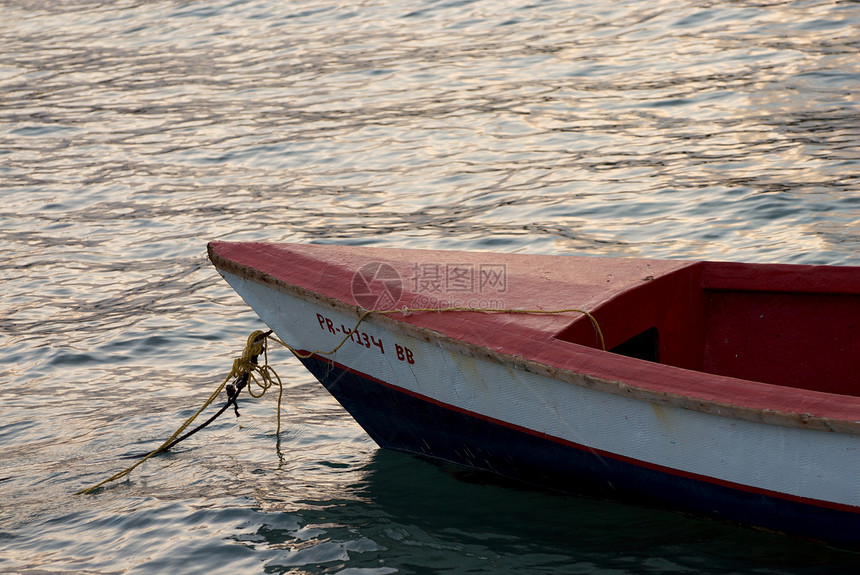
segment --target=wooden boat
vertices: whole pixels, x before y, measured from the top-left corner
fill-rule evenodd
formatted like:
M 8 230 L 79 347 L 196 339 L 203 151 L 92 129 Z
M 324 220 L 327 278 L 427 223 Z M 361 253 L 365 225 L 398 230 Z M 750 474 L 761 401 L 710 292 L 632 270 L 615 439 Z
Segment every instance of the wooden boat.
M 210 259 L 229 283 L 277 335 L 296 349 L 304 364 L 380 446 L 486 471 L 550 489 L 670 507 L 849 548 L 860 548 L 860 268 L 429 251 L 338 246 L 216 242 L 209 245 Z

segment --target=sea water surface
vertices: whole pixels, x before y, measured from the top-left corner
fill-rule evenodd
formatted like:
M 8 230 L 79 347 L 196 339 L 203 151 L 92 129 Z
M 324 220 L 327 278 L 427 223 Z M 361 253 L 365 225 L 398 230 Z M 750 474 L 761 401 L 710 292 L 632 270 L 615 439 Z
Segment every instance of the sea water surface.
M 240 418 L 228 413 L 207 429 L 90 496 L 74 494 L 122 469 L 168 437 L 222 381 L 249 333 L 263 325 L 206 261 L 209 240 L 263 240 L 514 252 L 860 265 L 860 3 L 845 1 L 649 1 L 373 0 L 340 3 L 321 0 L 0 0 L 0 559 L 0 572 L 25 574 L 252 573 L 427 574 L 431 573 L 714 574 L 858 573 L 860 556 L 767 533 L 662 511 L 538 492 L 436 467 L 408 456 L 380 451 L 299 364 L 281 349 L 269 354 L 286 387 L 280 436 L 275 436 L 275 394 L 240 400 Z

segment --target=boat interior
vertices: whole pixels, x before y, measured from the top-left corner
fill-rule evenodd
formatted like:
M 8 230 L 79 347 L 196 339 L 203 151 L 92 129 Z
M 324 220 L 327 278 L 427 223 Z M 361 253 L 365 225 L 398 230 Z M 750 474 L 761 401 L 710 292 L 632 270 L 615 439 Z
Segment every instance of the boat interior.
M 601 328 L 607 350 L 628 357 L 729 377 L 838 394 L 860 396 L 860 300 L 856 270 L 835 267 L 762 265 L 715 262 L 699 262 L 631 288 L 591 311 Z M 588 318 L 579 318 L 555 336 L 564 341 L 600 348 L 595 330 Z

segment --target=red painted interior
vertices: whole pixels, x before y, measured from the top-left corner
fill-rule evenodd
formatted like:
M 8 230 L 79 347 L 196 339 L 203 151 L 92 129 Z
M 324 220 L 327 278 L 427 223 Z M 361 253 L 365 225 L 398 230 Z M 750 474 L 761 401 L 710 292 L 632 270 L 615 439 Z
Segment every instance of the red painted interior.
M 659 363 L 735 378 L 860 397 L 860 301 L 853 278 L 823 277 L 840 273 L 840 269 L 790 266 L 766 266 L 758 270 L 739 264 L 702 262 L 660 277 L 631 289 L 592 311 L 606 338 L 606 348 L 611 350 L 629 338 L 656 327 Z M 597 347 L 596 333 L 589 321 L 578 319 L 555 336 L 561 340 Z

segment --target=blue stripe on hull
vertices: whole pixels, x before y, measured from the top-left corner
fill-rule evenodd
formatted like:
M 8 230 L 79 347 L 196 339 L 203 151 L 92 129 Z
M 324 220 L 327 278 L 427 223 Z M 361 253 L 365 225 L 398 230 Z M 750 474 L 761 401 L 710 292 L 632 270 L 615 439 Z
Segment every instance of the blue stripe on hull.
M 617 500 L 660 505 L 822 541 L 835 545 L 860 550 L 860 514 L 731 487 L 719 483 L 671 473 L 610 456 L 554 438 L 519 429 L 427 400 L 327 361 L 314 357 L 302 360 L 305 365 L 380 447 L 407 452 L 493 473 L 547 489 Z

